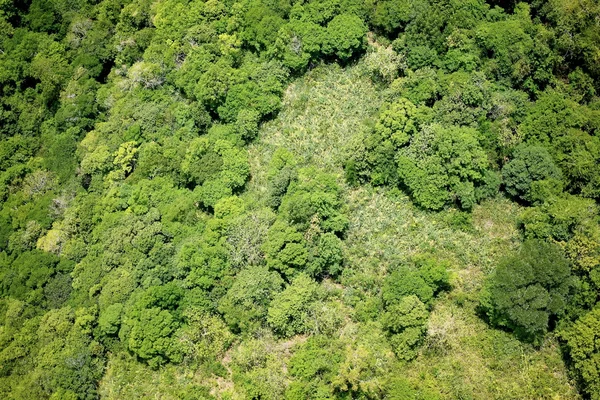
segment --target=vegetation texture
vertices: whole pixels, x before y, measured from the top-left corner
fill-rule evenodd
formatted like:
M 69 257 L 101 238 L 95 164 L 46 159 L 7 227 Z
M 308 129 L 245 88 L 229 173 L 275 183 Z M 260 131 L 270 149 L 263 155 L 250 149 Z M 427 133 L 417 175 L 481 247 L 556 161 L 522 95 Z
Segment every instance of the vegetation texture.
M 17 400 L 168 399 L 276 400 L 333 399 L 600 399 L 600 6 L 596 0 L 301 0 L 0 0 L 0 398 Z

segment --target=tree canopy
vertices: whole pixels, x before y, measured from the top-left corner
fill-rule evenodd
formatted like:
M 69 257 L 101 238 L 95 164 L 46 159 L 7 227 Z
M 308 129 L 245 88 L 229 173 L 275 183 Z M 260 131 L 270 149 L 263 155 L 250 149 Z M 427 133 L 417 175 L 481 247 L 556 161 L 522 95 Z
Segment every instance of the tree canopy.
M 498 0 L 0 0 L 0 399 L 377 399 L 600 398 L 597 339 L 600 293 L 600 7 L 597 0 L 502 1 Z

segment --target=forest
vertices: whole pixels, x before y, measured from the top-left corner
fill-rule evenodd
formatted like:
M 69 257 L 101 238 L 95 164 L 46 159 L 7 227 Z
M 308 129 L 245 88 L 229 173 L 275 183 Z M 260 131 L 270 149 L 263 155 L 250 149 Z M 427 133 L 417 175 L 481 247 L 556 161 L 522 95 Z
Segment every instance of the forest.
M 381 399 L 403 400 L 600 399 L 600 2 L 594 0 L 129 0 L 0 0 L 0 398 L 17 400 L 138 399 L 228 400 Z

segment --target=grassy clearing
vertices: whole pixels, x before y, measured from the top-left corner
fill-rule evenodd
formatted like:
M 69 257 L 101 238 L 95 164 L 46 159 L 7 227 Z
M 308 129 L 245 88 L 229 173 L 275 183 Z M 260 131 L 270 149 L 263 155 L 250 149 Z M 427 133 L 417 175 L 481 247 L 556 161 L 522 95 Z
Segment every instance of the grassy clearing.
M 433 388 L 441 392 L 446 399 L 576 399 L 580 398 L 573 384 L 568 377 L 556 340 L 550 336 L 539 350 L 519 342 L 509 333 L 491 329 L 475 314 L 472 304 L 460 306 L 455 303 L 450 295 L 437 304 L 430 318 L 427 341 L 418 358 L 413 362 L 405 366 L 402 372 L 413 382 Z
M 350 226 L 345 243 L 347 264 L 338 289 L 350 293 L 360 292 L 376 295 L 388 270 L 418 254 L 432 253 L 451 262 L 454 288 L 438 300 L 430 317 L 427 341 L 416 360 L 401 367 L 401 373 L 418 387 L 426 387 L 448 399 L 575 399 L 579 397 L 567 374 L 556 340 L 550 336 L 540 350 L 519 342 L 511 334 L 490 328 L 476 313 L 477 298 L 484 278 L 493 270 L 499 258 L 517 248 L 520 239 L 516 224 L 520 206 L 502 198 L 487 201 L 475 207 L 470 216 L 451 209 L 434 214 L 418 209 L 403 192 L 366 187 L 346 188 L 346 196 L 350 210 Z M 266 171 L 273 152 L 279 147 L 288 148 L 302 166 L 312 165 L 339 175 L 341 184 L 345 145 L 369 126 L 369 120 L 377 114 L 383 95 L 361 72 L 361 65 L 343 69 L 336 65 L 318 67 L 292 84 L 286 92 L 282 110 L 277 118 L 262 127 L 257 141 L 249 147 L 252 177 L 244 196 L 259 202 L 266 190 Z M 219 398 L 244 399 L 243 389 L 233 386 L 232 378 L 211 378 L 199 372 L 192 376 L 184 374 L 184 367 L 169 367 L 158 372 L 139 366 L 140 371 L 122 371 L 129 365 L 113 355 L 100 392 L 107 398 L 141 398 L 150 391 L 159 398 L 177 398 L 178 389 L 197 384 L 207 387 Z M 293 348 L 288 345 L 298 338 L 287 341 L 268 342 L 269 359 L 278 361 L 282 375 L 265 372 L 265 385 L 279 386 L 288 379 L 286 363 Z M 252 346 L 251 341 L 234 344 L 227 354 L 237 354 Z M 354 323 L 347 317 L 340 333 Z
M 279 147 L 287 148 L 295 155 L 300 165 L 304 166 L 313 165 L 330 172 L 341 173 L 345 147 L 350 140 L 362 131 L 368 128 L 369 119 L 376 115 L 383 100 L 381 92 L 377 90 L 368 77 L 361 73 L 363 66 L 359 65 L 343 69 L 337 64 L 319 66 L 291 84 L 284 94 L 282 109 L 277 118 L 264 124 L 261 129 L 258 140 L 249 147 L 252 176 L 248 189 L 260 192 L 264 190 L 266 170 L 273 153 Z
M 455 282 L 458 287 L 472 292 L 478 288 L 483 274 L 491 270 L 500 256 L 515 248 L 518 242 L 518 235 L 514 218 L 520 210 L 512 203 L 502 199 L 486 202 L 476 207 L 473 213 L 473 222 L 464 227 L 459 228 L 455 227 L 456 210 L 449 210 L 439 213 L 434 213 L 423 211 L 413 206 L 408 197 L 401 194 L 367 188 L 358 188 L 348 192 L 348 199 L 351 210 L 351 223 L 346 243 L 350 262 L 349 268 L 358 274 L 377 275 L 386 273 L 390 266 L 407 261 L 418 254 L 431 253 L 451 262 L 455 275 Z M 368 270 L 374 266 L 380 271 Z

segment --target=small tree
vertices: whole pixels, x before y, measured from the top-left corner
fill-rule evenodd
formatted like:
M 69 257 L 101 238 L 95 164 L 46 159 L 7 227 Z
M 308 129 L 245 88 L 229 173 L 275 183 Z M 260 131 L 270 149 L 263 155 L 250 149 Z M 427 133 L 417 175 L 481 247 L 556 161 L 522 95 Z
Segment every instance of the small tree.
M 283 281 L 277 272 L 269 271 L 267 267 L 263 266 L 253 266 L 239 272 L 232 286 L 221 300 L 219 306 L 219 310 L 223 315 L 225 320 L 234 331 L 240 331 L 249 332 L 253 329 L 258 328 L 266 316 L 267 312 L 267 308 L 274 294 L 280 291 L 283 285 Z
M 453 201 L 457 201 L 463 209 L 469 209 L 476 203 L 477 199 L 475 189 L 485 183 L 484 178 L 489 163 L 486 155 L 479 142 L 477 132 L 474 128 L 453 126 L 446 128 L 436 123 L 423 129 L 412 137 L 409 145 L 398 152 L 396 159 L 398 167 L 398 174 L 403 184 L 408 190 L 416 203 L 423 207 L 434 210 L 439 210 L 445 205 Z

